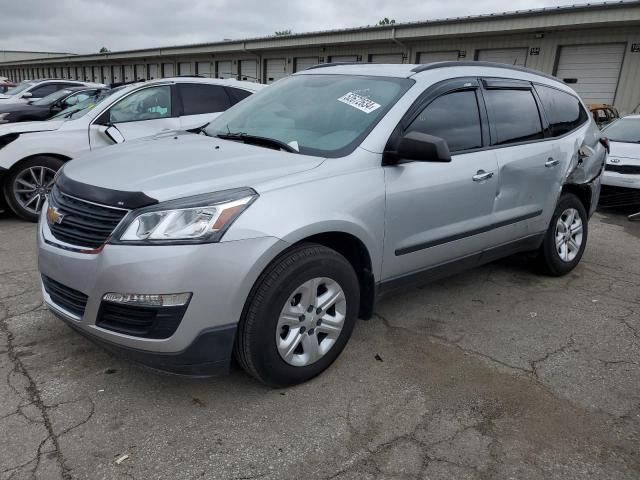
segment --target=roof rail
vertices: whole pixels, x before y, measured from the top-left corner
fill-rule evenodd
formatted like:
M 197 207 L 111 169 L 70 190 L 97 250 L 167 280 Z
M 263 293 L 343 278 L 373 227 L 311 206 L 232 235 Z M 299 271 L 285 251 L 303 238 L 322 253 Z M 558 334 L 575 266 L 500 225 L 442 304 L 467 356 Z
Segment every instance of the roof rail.
M 366 64 L 370 64 L 370 62 L 329 62 L 327 63 L 323 63 L 311 66 L 306 68 L 305 70 L 309 70 L 321 68 L 333 67 L 338 66 L 359 65 Z
M 435 69 L 449 67 L 480 66 L 486 67 L 501 68 L 509 70 L 514 70 L 533 74 L 557 81 L 562 82 L 559 78 L 540 71 L 524 67 L 499 63 L 482 61 L 442 61 L 419 65 L 410 70 L 415 73 L 418 73 Z

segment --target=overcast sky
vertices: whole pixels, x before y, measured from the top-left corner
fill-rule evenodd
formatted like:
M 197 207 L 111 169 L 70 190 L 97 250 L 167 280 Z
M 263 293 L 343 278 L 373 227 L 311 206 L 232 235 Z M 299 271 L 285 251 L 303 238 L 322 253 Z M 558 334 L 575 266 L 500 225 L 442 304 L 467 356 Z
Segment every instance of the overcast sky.
M 291 30 L 295 33 L 318 30 L 372 25 L 385 16 L 401 22 L 434 19 L 580 3 L 587 3 L 588 0 L 458 0 L 450 1 L 432 0 L 229 0 L 0 0 L 0 50 L 22 50 L 94 53 L 104 46 L 114 51 L 149 47 L 166 46 L 270 35 L 277 30 Z

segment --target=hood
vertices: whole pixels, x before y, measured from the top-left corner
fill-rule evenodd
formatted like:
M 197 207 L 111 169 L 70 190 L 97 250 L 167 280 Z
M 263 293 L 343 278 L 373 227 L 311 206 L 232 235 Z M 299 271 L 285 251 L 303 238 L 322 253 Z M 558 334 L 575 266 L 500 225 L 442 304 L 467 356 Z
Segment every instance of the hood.
M 633 143 L 610 141 L 610 151 L 609 158 L 614 157 L 636 159 L 640 160 L 640 143 Z
M 237 142 L 188 133 L 182 133 L 169 136 L 158 136 L 97 150 L 70 162 L 64 166 L 64 176 L 81 183 L 119 191 L 142 192 L 158 201 L 162 201 L 241 187 L 251 187 L 260 192 L 260 186 L 264 182 L 312 169 L 321 164 L 324 159 L 269 149 Z
M 20 122 L 0 125 L 0 135 L 11 133 L 29 133 L 45 131 L 51 131 L 59 129 L 66 121 L 52 120 L 47 121 Z

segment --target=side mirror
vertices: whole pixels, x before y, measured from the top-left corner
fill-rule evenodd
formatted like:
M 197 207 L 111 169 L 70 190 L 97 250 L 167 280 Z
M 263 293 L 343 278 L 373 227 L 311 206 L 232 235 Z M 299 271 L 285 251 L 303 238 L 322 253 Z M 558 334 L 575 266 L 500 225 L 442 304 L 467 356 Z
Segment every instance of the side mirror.
M 22 94 L 22 98 L 28 99 L 26 98 L 32 98 L 33 96 L 34 95 L 30 92 L 26 92 Z
M 109 125 L 106 129 L 104 133 L 116 144 L 120 144 L 126 141 L 125 140 L 125 139 L 121 132 L 113 125 Z
M 405 160 L 411 161 L 432 162 L 451 162 L 451 155 L 446 140 L 423 133 L 414 131 L 406 134 L 400 139 L 396 152 L 391 152 L 396 159 L 401 162 Z

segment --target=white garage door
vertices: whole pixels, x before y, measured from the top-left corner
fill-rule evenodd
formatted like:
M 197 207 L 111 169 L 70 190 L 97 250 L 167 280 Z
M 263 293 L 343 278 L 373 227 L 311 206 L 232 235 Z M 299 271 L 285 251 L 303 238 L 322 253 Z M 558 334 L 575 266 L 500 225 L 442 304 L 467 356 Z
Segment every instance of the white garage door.
M 295 72 L 303 71 L 304 70 L 319 63 L 318 57 L 299 57 L 294 60 L 295 64 Z
M 196 66 L 197 68 L 197 74 L 208 78 L 213 78 L 213 67 L 212 62 L 197 62 Z
M 114 65 L 113 67 L 112 65 L 113 75 L 113 79 L 114 83 L 119 83 L 123 81 L 122 66 L 120 65 Z
M 403 63 L 402 54 L 373 54 L 369 56 L 370 63 L 387 64 L 399 64 Z
M 85 66 L 84 69 L 83 80 L 88 81 L 93 81 L 92 74 L 92 67 L 90 66 Z
M 192 75 L 195 73 L 194 70 L 195 65 L 193 63 L 189 62 L 181 62 L 179 63 L 178 64 L 178 75 L 182 76 L 187 75 Z
M 149 79 L 156 79 L 160 78 L 159 67 L 157 64 L 150 64 L 149 67 Z
M 335 63 L 353 62 L 357 62 L 359 58 L 355 55 L 337 55 L 335 56 L 331 56 L 330 58 L 330 62 Z
M 108 85 L 112 83 L 113 82 L 111 66 L 103 66 L 102 69 L 103 83 L 107 84 Z
M 283 78 L 287 75 L 286 68 L 286 59 L 265 59 L 265 79 L 267 84 L 270 84 L 282 78 Z
M 418 52 L 418 63 L 423 64 L 446 61 L 457 61 L 459 53 L 458 50 L 454 50 L 450 51 L 426 52 Z
M 598 103 L 613 104 L 625 50 L 625 44 L 607 44 L 601 45 L 565 46 L 561 47 L 559 60 L 555 75 L 571 87 L 588 103 Z
M 479 50 L 477 60 L 491 62 L 520 66 L 525 66 L 528 52 L 528 47 L 521 47 L 523 48 L 501 49 L 493 49 Z
M 172 63 L 163 63 L 162 66 L 162 77 L 171 77 L 175 76 L 174 68 L 174 64 Z
M 134 80 L 134 76 L 133 65 L 125 65 L 123 71 L 124 69 L 124 77 L 123 81 L 128 82 L 130 82 Z
M 240 80 L 247 81 L 252 81 L 257 82 L 257 60 L 240 60 Z
M 136 64 L 135 67 L 135 76 L 136 80 L 146 80 L 147 78 L 147 68 L 145 64 Z
M 232 69 L 232 65 L 231 61 L 218 61 L 217 64 L 216 77 L 222 79 L 226 79 L 234 77 Z

